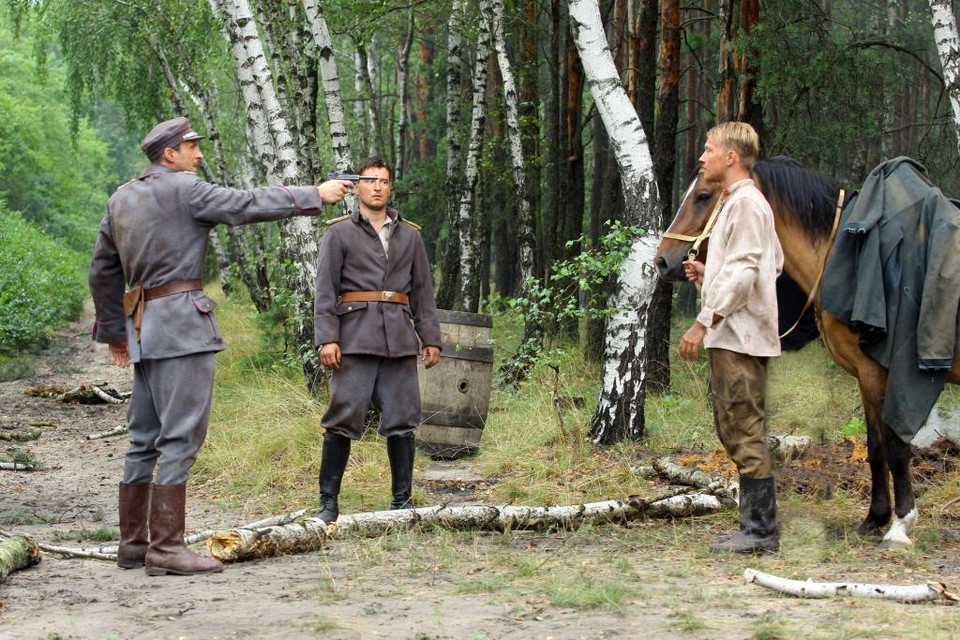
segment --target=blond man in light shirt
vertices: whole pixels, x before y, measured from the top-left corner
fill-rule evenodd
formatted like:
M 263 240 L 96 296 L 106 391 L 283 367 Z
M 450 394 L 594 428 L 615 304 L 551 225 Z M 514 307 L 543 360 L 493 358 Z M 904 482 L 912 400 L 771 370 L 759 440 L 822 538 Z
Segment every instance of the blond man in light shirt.
M 764 441 L 766 373 L 768 359 L 780 354 L 776 284 L 783 265 L 783 252 L 775 232 L 772 209 L 750 176 L 759 151 L 758 135 L 748 123 L 726 122 L 711 129 L 699 162 L 704 179 L 721 184 L 725 200 L 710 237 L 707 262 L 687 261 L 684 266 L 688 280 L 702 284 L 702 306 L 696 320 L 680 340 L 680 357 L 689 360 L 698 358 L 701 341 L 706 348 L 711 368 L 710 382 L 717 433 L 727 453 L 736 464 L 740 475 L 739 532 L 709 548 L 715 552 L 762 553 L 779 551 L 779 534 L 776 518 L 776 495 L 770 455 Z

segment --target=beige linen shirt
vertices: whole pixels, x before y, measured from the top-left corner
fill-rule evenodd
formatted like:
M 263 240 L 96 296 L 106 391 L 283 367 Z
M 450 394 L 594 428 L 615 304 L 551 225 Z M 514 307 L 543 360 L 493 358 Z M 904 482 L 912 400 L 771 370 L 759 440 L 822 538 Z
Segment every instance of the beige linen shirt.
M 778 331 L 778 313 L 776 293 L 776 279 L 783 267 L 783 252 L 775 231 L 772 209 L 750 178 L 733 183 L 726 191 L 726 199 L 710 237 L 702 290 L 702 306 L 697 320 L 707 328 L 704 343 L 705 348 L 719 348 L 759 357 L 777 356 L 781 352 Z M 723 318 L 714 325 L 713 320 L 715 314 Z

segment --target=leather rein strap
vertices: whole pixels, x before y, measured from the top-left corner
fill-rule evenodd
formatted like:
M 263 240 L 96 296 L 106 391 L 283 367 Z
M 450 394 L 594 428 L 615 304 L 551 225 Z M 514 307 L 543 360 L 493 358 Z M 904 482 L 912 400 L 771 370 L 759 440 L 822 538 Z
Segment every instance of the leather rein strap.
M 817 277 L 806 302 L 797 319 L 793 325 L 785 332 L 779 336 L 781 340 L 797 328 L 804 315 L 818 296 L 820 287 L 827 263 L 839 225 L 841 217 L 845 195 L 845 191 L 841 189 L 838 196 L 835 217 L 830 235 L 828 241 L 827 251 L 825 255 Z
M 704 228 L 698 236 L 692 236 L 680 234 L 668 231 L 663 233 L 663 238 L 672 239 L 688 242 L 693 242 L 693 245 L 688 253 L 688 260 L 693 260 L 698 256 L 700 247 L 703 241 L 709 237 L 712 231 L 725 200 L 724 196 L 721 194 L 716 203 L 710 215 Z

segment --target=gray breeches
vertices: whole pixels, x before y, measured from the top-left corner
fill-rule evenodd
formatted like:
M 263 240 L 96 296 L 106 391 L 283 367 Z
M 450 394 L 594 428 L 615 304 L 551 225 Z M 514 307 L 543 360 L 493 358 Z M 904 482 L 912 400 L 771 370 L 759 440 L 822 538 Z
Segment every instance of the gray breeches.
M 418 381 L 416 356 L 393 358 L 364 355 L 342 355 L 340 369 L 333 372 L 330 384 L 330 405 L 320 422 L 327 432 L 358 440 L 363 434 L 365 416 L 372 403 L 381 413 L 380 434 L 387 437 L 406 435 L 416 430 L 420 423 L 421 405 Z
M 125 458 L 124 482 L 130 484 L 155 482 L 162 485 L 185 484 L 207 432 L 212 393 L 214 370 L 214 353 L 210 352 L 174 358 L 142 361 L 134 365 L 134 385 L 127 417 L 130 434 L 130 445 Z M 156 479 L 152 478 L 156 467 Z

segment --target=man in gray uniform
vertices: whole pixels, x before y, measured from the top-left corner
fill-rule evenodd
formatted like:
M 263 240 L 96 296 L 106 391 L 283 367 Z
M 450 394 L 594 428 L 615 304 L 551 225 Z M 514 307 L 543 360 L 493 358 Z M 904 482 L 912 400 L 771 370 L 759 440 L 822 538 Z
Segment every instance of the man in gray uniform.
M 339 517 L 338 496 L 352 441 L 362 437 L 365 415 L 372 402 L 381 410 L 380 433 L 386 437 L 392 477 L 392 509 L 411 508 L 414 432 L 419 425 L 421 409 L 416 357 L 420 353 L 426 368 L 434 367 L 440 360 L 441 340 L 429 264 L 418 226 L 403 219 L 396 210 L 387 207 L 390 191 L 391 168 L 378 158 L 368 158 L 358 165 L 358 175 L 375 179 L 361 180 L 355 189 L 359 204 L 352 214 L 330 221 L 319 254 L 315 302 L 315 340 L 322 364 L 333 370 L 330 388 L 330 406 L 321 421 L 325 431 L 320 474 L 320 518 L 331 523 Z
M 123 368 L 134 362 L 134 388 L 127 417 L 131 442 L 125 458 L 124 479 L 119 488 L 120 541 L 117 565 L 128 569 L 145 565 L 148 575 L 178 574 L 183 575 L 222 571 L 220 562 L 193 553 L 184 545 L 185 485 L 207 431 L 214 372 L 214 353 L 226 348 L 212 313 L 216 304 L 202 292 L 201 274 L 209 233 L 218 224 L 236 225 L 282 219 L 298 215 L 318 215 L 323 205 L 339 201 L 353 185 L 335 180 L 316 187 L 270 187 L 243 191 L 219 187 L 199 180 L 194 171 L 203 157 L 196 142 L 203 137 L 193 131 L 188 120 L 182 117 L 160 123 L 144 139 L 141 147 L 151 163 L 138 178 L 120 187 L 108 200 L 88 279 L 96 310 L 95 341 L 109 344 L 110 359 Z

